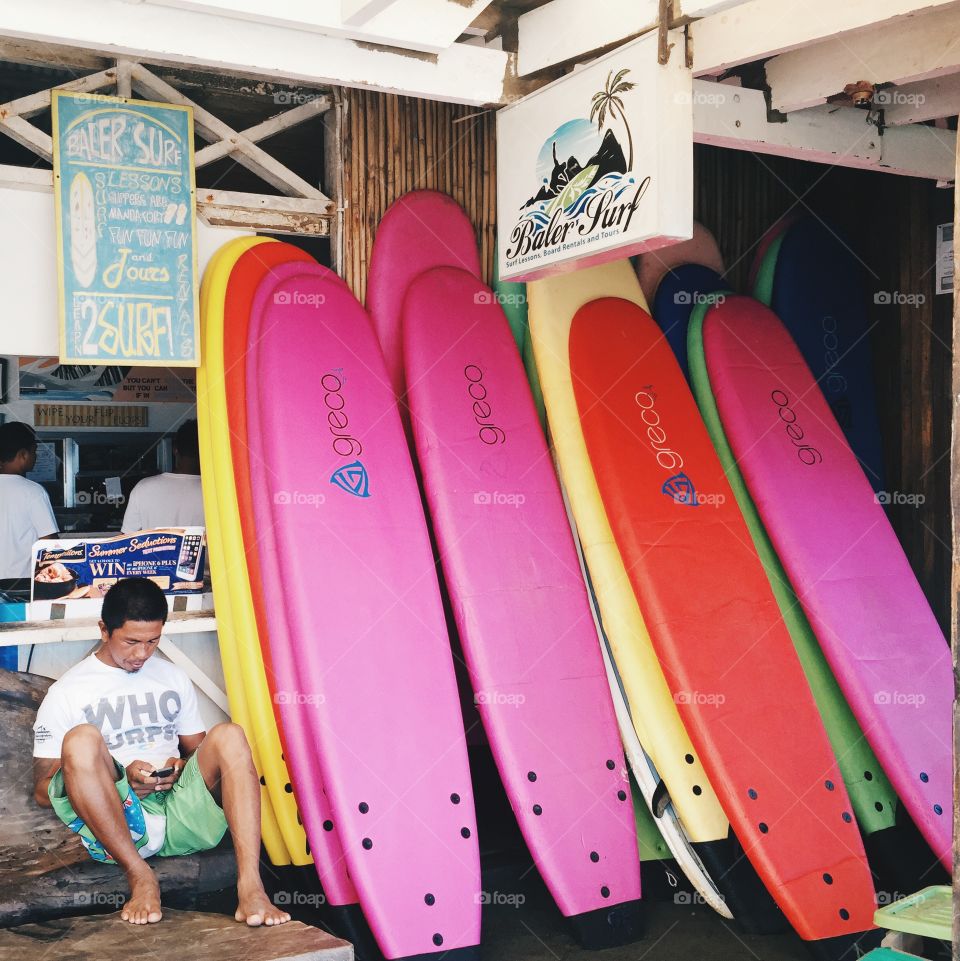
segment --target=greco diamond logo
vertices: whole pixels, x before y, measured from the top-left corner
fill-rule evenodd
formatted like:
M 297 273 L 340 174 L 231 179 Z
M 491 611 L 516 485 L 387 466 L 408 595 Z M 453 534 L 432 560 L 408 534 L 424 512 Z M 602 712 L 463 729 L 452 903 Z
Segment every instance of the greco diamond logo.
M 331 483 L 348 493 L 358 497 L 365 498 L 370 496 L 368 475 L 363 463 L 357 460 L 336 470 L 330 478 Z
M 698 506 L 696 493 L 693 482 L 685 473 L 681 472 L 667 479 L 662 486 L 662 493 L 670 497 L 678 504 L 692 506 Z

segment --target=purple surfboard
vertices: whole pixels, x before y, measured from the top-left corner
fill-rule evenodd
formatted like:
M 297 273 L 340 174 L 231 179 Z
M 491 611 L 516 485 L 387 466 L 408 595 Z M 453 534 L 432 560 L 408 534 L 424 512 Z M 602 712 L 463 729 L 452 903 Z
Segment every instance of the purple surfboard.
M 746 297 L 732 297 L 706 314 L 703 337 L 706 363 L 722 422 L 752 498 L 845 697 L 900 798 L 937 856 L 950 868 L 952 804 L 951 747 L 952 670 L 949 648 L 887 517 L 816 382 L 786 328 L 768 308 Z
M 338 280 L 314 275 L 263 284 L 253 305 L 259 337 L 250 338 L 257 379 L 266 500 L 278 555 L 277 583 L 266 599 L 285 608 L 289 641 L 297 661 L 301 697 L 310 698 L 315 755 L 349 871 L 365 915 L 387 959 L 440 953 L 456 959 L 474 957 L 479 940 L 480 878 L 473 797 L 451 655 L 426 525 L 410 456 L 378 344 L 362 307 Z
M 549 890 L 583 942 L 592 945 L 603 930 L 606 944 L 627 942 L 639 936 L 640 871 L 629 783 L 596 631 L 560 491 L 523 367 L 505 317 L 491 290 L 467 271 L 442 266 L 423 273 L 408 287 L 403 314 L 404 368 L 414 439 L 445 578 L 479 710 L 500 775 L 530 851 Z

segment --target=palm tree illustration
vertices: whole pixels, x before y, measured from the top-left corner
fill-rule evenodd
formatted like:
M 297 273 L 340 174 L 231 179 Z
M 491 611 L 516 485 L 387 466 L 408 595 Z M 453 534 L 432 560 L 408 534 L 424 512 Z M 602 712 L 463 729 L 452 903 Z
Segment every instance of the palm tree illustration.
M 631 130 L 625 116 L 623 101 L 619 96 L 634 88 L 636 84 L 623 80 L 630 68 L 626 68 L 619 71 L 614 75 L 612 70 L 608 75 L 604 89 L 594 94 L 591 104 L 590 122 L 597 121 L 599 130 L 602 131 L 608 112 L 614 117 L 618 117 L 622 120 L 627 133 L 628 143 L 628 171 L 633 168 L 633 146 Z

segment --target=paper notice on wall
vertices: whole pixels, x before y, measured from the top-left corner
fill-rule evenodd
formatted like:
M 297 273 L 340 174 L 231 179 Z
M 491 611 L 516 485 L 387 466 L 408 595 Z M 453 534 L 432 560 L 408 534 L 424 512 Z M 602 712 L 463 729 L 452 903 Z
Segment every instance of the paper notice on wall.
M 38 442 L 37 447 L 37 456 L 34 468 L 26 477 L 39 483 L 57 481 L 58 461 L 56 450 L 56 444 L 51 442 Z
M 952 294 L 954 287 L 954 245 L 953 241 L 954 229 L 954 223 L 938 224 L 937 231 L 936 258 L 936 294 Z
M 107 498 L 113 500 L 118 503 L 122 502 L 123 497 L 120 477 L 116 476 L 105 478 L 104 482 Z

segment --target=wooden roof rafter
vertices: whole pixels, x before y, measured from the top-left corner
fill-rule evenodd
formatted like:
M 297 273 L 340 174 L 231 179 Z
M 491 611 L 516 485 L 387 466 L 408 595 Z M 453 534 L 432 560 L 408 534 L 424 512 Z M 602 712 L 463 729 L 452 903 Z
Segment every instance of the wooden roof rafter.
M 334 103 L 331 95 L 320 93 L 308 95 L 303 102 L 239 132 L 140 63 L 124 58 L 111 67 L 0 105 L 0 131 L 48 163 L 53 163 L 52 137 L 30 121 L 50 108 L 53 88 L 86 94 L 109 90 L 130 98 L 134 92 L 148 99 L 192 107 L 196 133 L 210 144 L 195 153 L 195 166 L 199 168 L 228 157 L 280 192 L 281 196 L 198 188 L 197 213 L 209 224 L 254 229 L 267 232 L 330 235 L 336 204 L 318 187 L 311 184 L 263 149 L 258 142 L 325 113 Z M 7 168 L 0 179 L 8 185 L 16 184 L 27 189 L 45 189 L 48 181 L 52 190 L 52 173 L 28 168 Z

